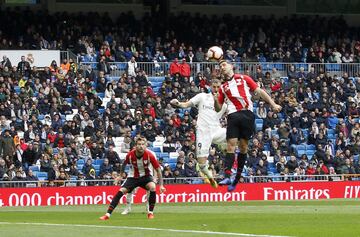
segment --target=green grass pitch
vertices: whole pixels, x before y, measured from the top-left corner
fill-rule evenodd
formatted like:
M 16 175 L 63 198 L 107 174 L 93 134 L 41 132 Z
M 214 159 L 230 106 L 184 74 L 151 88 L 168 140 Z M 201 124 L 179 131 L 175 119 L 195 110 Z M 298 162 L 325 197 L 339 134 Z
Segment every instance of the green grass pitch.
M 321 237 L 360 236 L 360 200 L 320 200 L 318 201 L 276 201 L 216 203 L 158 204 L 155 211 L 155 219 L 151 220 L 147 219 L 144 205 L 133 205 L 133 212 L 126 216 L 120 214 L 124 206 L 118 207 L 113 214 L 111 219 L 105 222 L 97 219 L 105 213 L 107 206 L 74 206 L 40 207 L 0 207 L 0 237 L 60 237 L 74 236 L 78 237 L 101 236 L 105 237 L 138 236 L 143 237 L 152 236 L 157 237 L 224 236 L 252 236 L 256 237 L 271 236 L 312 236 Z

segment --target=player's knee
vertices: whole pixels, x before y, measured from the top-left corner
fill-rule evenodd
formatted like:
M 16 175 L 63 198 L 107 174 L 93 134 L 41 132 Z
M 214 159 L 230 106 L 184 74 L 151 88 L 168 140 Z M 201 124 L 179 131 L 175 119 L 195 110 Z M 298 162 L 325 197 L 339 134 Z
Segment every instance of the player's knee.
M 120 190 L 123 194 L 127 194 L 128 192 L 129 191 L 125 188 L 120 188 L 120 189 L 119 192 Z
M 199 165 L 205 165 L 207 161 L 207 158 L 205 157 L 198 157 L 198 159 L 197 160 Z
M 245 153 L 247 153 L 248 149 L 248 142 L 247 142 L 244 140 L 240 140 L 239 144 L 239 148 L 240 152 L 244 154 Z
M 149 183 L 147 186 L 147 191 L 148 189 L 151 193 L 152 192 L 156 191 L 156 187 L 155 183 Z

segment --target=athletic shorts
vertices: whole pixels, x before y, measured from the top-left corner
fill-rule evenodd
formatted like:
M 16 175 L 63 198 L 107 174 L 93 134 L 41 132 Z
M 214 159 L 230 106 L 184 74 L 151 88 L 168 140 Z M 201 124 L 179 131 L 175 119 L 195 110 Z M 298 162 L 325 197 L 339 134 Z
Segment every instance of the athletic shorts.
M 248 140 L 251 138 L 255 131 L 255 116 L 253 112 L 248 110 L 241 110 L 243 111 L 239 111 L 229 114 L 227 118 L 227 125 L 226 138 L 229 139 L 233 138 L 244 139 Z
M 197 157 L 207 157 L 209 154 L 209 150 L 211 146 L 212 143 L 217 144 L 227 143 L 226 142 L 226 128 L 218 127 L 197 127 L 196 132 L 196 149 Z
M 139 178 L 136 178 L 130 177 L 126 179 L 122 185 L 122 187 L 127 189 L 129 194 L 131 192 L 136 188 L 139 187 L 146 189 L 146 185 L 151 182 L 155 182 L 154 181 L 152 176 L 143 176 Z

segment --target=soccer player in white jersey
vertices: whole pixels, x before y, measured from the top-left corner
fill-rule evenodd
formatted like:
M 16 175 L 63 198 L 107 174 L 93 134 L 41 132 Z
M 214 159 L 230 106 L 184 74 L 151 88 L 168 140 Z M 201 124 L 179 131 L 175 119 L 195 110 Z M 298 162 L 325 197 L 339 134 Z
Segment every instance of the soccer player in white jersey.
M 176 99 L 171 100 L 170 103 L 175 106 L 182 108 L 197 107 L 198 109 L 198 116 L 196 128 L 196 139 L 197 157 L 199 168 L 204 175 L 209 179 L 211 185 L 216 189 L 218 185 L 209 169 L 209 167 L 207 159 L 209 154 L 209 150 L 212 143 L 218 144 L 222 144 L 226 143 L 226 129 L 221 127 L 220 123 L 220 119 L 226 110 L 226 104 L 219 113 L 216 112 L 214 106 L 214 98 L 212 94 L 203 92 L 198 94 L 186 102 L 180 102 Z M 220 80 L 214 79 L 212 83 L 211 87 L 213 91 L 218 91 L 221 84 Z
M 253 104 L 251 98 L 251 93 L 256 93 L 266 102 L 271 106 L 272 110 L 276 113 L 281 111 L 282 107 L 274 102 L 270 96 L 254 82 L 252 78 L 246 75 L 236 74 L 234 73 L 232 65 L 224 60 L 220 61 L 220 70 L 226 81 L 222 84 L 219 90 L 213 92 L 216 111 L 220 111 L 225 102 L 227 105 L 227 129 L 226 133 L 227 145 L 227 150 L 225 162 L 225 179 L 218 184 L 228 184 L 228 191 L 233 191 L 235 188 L 241 176 L 242 171 L 247 158 L 248 146 L 248 142 L 255 131 L 255 116 L 253 113 Z M 235 150 L 237 145 L 239 148 L 240 152 L 237 157 L 238 167 L 235 179 L 231 181 L 230 176 L 235 157 Z

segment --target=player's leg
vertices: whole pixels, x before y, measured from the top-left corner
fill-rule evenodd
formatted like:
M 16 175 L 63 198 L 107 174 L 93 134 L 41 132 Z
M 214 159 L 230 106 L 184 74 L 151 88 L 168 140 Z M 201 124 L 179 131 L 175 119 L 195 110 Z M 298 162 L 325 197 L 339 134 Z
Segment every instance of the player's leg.
M 135 188 L 132 192 L 128 192 L 126 195 L 126 206 L 124 210 L 124 211 L 120 214 L 125 215 L 131 212 L 131 206 L 133 202 L 133 198 L 136 193 L 137 193 L 138 189 L 139 188 Z
M 233 191 L 238 183 L 241 177 L 241 174 L 242 172 L 247 159 L 248 141 L 249 140 L 244 139 L 240 138 L 242 139 L 239 139 L 239 148 L 240 152 L 237 157 L 237 165 L 238 165 L 236 174 L 235 178 L 232 183 L 228 188 L 228 191 Z
M 104 216 L 100 217 L 101 220 L 105 220 L 109 219 L 113 211 L 117 206 L 122 196 L 130 192 L 132 192 L 133 189 L 139 186 L 138 183 L 138 179 L 132 178 L 127 178 L 120 189 L 117 193 L 113 198 L 108 208 L 107 212 Z
M 117 206 L 121 198 L 124 194 L 128 193 L 129 190 L 127 189 L 128 188 L 122 187 L 116 194 L 113 198 L 109 206 L 105 215 L 100 217 L 100 220 L 108 220 L 110 217 L 113 211 Z
M 232 173 L 231 171 L 235 158 L 235 152 L 238 141 L 238 139 L 240 132 L 240 127 L 239 127 L 242 122 L 240 119 L 239 111 L 231 114 L 228 117 L 228 123 L 226 131 L 227 146 L 226 147 L 226 154 L 224 164 L 224 173 L 225 179 L 218 184 L 223 185 L 227 185 L 231 184 L 231 182 L 230 177 Z
M 149 191 L 148 204 L 148 218 L 153 220 L 154 216 L 153 212 L 155 207 L 156 201 L 156 186 L 155 182 L 153 182 L 152 178 L 148 177 L 148 178 L 146 181 L 145 189 L 148 191 Z
M 238 164 L 237 171 L 235 178 L 232 183 L 228 188 L 228 191 L 233 191 L 238 183 L 240 179 L 241 175 L 242 172 L 247 159 L 248 147 L 248 142 L 249 140 L 252 136 L 255 131 L 255 118 L 254 114 L 250 111 L 245 111 L 242 113 L 243 119 L 242 118 L 243 121 L 241 131 L 239 135 L 239 144 L 238 144 L 240 152 L 238 155 L 237 160 Z
M 209 150 L 211 145 L 212 140 L 212 133 L 213 132 L 208 129 L 197 128 L 197 137 L 196 144 L 197 162 L 198 160 L 197 166 L 198 170 L 200 170 L 209 180 L 212 186 L 216 188 L 217 184 L 213 177 L 212 173 L 209 169 L 207 158 L 209 154 Z

